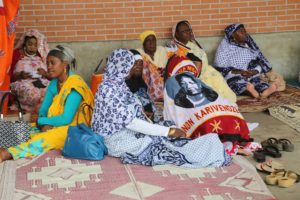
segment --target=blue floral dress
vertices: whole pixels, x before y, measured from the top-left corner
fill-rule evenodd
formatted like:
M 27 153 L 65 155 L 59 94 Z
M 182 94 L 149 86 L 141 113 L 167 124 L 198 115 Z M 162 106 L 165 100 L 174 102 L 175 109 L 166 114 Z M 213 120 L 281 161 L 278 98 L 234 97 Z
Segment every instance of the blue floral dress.
M 96 94 L 92 124 L 93 131 L 104 136 L 109 155 L 119 157 L 123 163 L 140 164 L 149 166 L 163 164 L 172 164 L 185 167 L 206 167 L 210 166 L 217 167 L 227 165 L 231 163 L 231 157 L 227 154 L 223 145 L 216 134 L 209 134 L 199 138 L 192 140 L 184 138 L 176 139 L 172 139 L 167 137 L 157 136 L 150 136 L 125 128 L 135 118 L 146 120 L 142 110 L 142 104 L 134 94 L 130 91 L 125 82 L 126 78 L 134 64 L 134 57 L 130 51 L 123 49 L 117 49 L 111 55 L 108 60 L 107 68 L 105 73 L 104 80 Z

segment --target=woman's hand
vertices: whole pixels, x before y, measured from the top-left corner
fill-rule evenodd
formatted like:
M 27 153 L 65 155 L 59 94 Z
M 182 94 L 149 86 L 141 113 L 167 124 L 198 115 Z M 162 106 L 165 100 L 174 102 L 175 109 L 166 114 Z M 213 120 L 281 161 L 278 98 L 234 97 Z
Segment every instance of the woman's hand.
M 42 76 L 43 77 L 47 77 L 47 73 L 46 70 L 45 70 L 42 68 L 38 68 L 37 70 L 38 74 Z
M 258 74 L 258 71 L 256 70 L 247 70 L 249 71 L 244 71 L 240 74 L 243 76 L 248 78 L 257 74 Z
M 235 74 L 239 74 L 243 76 L 242 74 L 245 72 L 244 70 L 234 69 L 230 71 L 232 72 L 230 73 Z
M 179 138 L 181 137 L 186 138 L 186 133 L 180 129 L 176 128 L 170 128 L 169 130 L 168 137 L 173 138 Z
M 43 125 L 42 127 L 41 125 L 41 129 L 40 127 L 41 132 L 45 132 L 52 129 L 53 127 L 54 126 L 47 125 Z
M 144 111 L 145 115 L 150 119 L 152 119 L 152 118 L 154 114 L 155 113 L 151 112 Z

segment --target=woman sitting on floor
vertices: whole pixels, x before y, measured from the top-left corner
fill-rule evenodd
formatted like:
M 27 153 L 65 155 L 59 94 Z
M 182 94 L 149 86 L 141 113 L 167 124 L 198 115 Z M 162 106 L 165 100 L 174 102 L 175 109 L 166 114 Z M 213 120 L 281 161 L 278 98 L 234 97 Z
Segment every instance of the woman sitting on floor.
M 196 167 L 219 166 L 227 165 L 231 162 L 231 158 L 226 152 L 217 135 L 213 134 L 209 134 L 203 137 L 191 140 L 185 138 L 185 133 L 177 128 L 172 128 L 150 123 L 143 112 L 143 108 L 139 99 L 135 97 L 126 84 L 126 79 L 130 79 L 134 72 L 132 68 L 135 62 L 133 54 L 129 51 L 125 49 L 116 49 L 109 57 L 103 83 L 100 86 L 96 94 L 94 110 L 92 121 L 92 127 L 93 131 L 104 136 L 109 156 L 120 157 L 123 163 L 141 164 L 150 166 L 161 164 L 172 164 L 187 167 Z
M 187 133 L 187 138 L 196 138 L 204 135 L 208 133 L 214 133 L 218 134 L 222 142 L 230 142 L 238 148 L 244 142 L 250 141 L 249 130 L 246 122 L 240 112 L 236 104 L 229 101 L 221 96 L 210 87 L 197 78 L 196 78 L 199 72 L 197 72 L 198 68 L 191 61 L 187 63 L 187 58 L 174 68 L 168 65 L 169 69 L 168 70 L 172 76 L 165 81 L 164 102 L 164 119 L 175 122 L 176 126 Z M 170 71 L 171 67 L 174 71 Z
M 153 102 L 148 92 L 148 87 L 144 80 L 142 76 L 143 72 L 143 58 L 139 52 L 137 50 L 131 49 L 130 52 L 133 53 L 134 58 L 135 62 L 133 67 L 132 68 L 132 76 L 129 78 L 125 80 L 126 84 L 132 93 L 138 98 L 141 103 L 142 104 L 144 113 L 152 120 L 156 121 L 160 121 L 158 120 L 154 119 L 155 107 Z
M 172 51 L 180 56 L 186 56 L 188 53 L 192 53 L 200 59 L 202 63 L 201 70 L 199 75 L 199 79 L 207 85 L 211 87 L 220 95 L 232 102 L 236 102 L 236 96 L 234 92 L 230 89 L 225 80 L 223 76 L 216 70 L 208 64 L 207 56 L 206 54 L 200 45 L 196 40 L 191 26 L 188 21 L 184 20 L 185 21 L 180 21 L 174 25 L 172 31 L 173 39 L 168 45 L 168 51 Z
M 45 36 L 37 30 L 33 29 L 25 32 L 21 37 L 14 50 L 11 71 L 11 75 L 12 79 L 11 88 L 12 91 L 17 94 L 19 100 L 24 110 L 30 112 L 35 111 L 35 109 L 39 107 L 44 97 L 49 82 L 47 78 L 47 72 L 46 59 L 48 51 L 48 45 Z M 11 108 L 14 109 L 14 106 Z
M 38 155 L 53 149 L 62 149 L 64 145 L 67 135 L 68 127 L 71 125 L 75 125 L 78 123 L 85 123 L 90 120 L 91 116 L 84 114 L 84 111 L 79 109 L 83 102 L 93 107 L 93 96 L 89 88 L 82 78 L 69 70 L 75 68 L 75 59 L 74 54 L 71 49 L 61 46 L 57 46 L 56 48 L 50 51 L 47 57 L 47 66 L 49 75 L 52 80 L 49 85 L 44 99 L 40 109 L 37 124 L 41 132 L 34 133 L 29 141 L 22 143 L 17 146 L 11 147 L 7 149 L 0 148 L 0 163 L 4 161 L 12 158 L 15 160 L 20 158 Z
M 255 98 L 262 97 L 267 97 L 276 91 L 285 89 L 285 83 L 281 76 L 273 71 L 268 60 L 264 56 L 250 35 L 246 31 L 243 24 L 233 24 L 225 27 L 225 37 L 220 44 L 217 50 L 214 64 L 217 69 L 221 71 L 231 89 L 238 95 L 244 94 L 246 92 Z M 270 77 L 277 79 L 276 83 L 269 84 L 261 79 L 261 74 L 266 74 Z
M 143 57 L 144 64 L 143 73 L 143 78 L 148 86 L 149 88 L 149 93 L 153 101 L 162 101 L 163 99 L 163 90 L 164 84 L 163 79 L 164 71 L 166 64 L 168 60 L 167 51 L 164 47 L 160 46 L 157 46 L 157 42 L 156 35 L 154 31 L 144 31 L 144 32 L 140 34 L 140 39 L 143 45 L 143 49 L 138 49 L 138 50 L 141 54 Z

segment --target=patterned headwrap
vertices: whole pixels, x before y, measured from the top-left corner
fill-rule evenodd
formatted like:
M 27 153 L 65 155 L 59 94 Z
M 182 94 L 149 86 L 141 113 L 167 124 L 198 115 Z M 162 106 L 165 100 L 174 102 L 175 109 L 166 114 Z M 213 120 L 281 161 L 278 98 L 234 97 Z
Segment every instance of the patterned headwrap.
M 153 35 L 156 37 L 156 36 L 155 32 L 151 30 L 147 30 L 147 31 L 142 32 L 139 37 L 140 37 L 140 39 L 142 43 L 143 44 L 145 40 L 148 36 Z
M 246 39 L 246 43 L 249 48 L 242 46 L 231 39 L 233 33 L 245 25 L 239 23 L 235 23 L 230 25 L 226 27 L 224 31 L 225 33 L 225 37 L 220 44 L 218 48 L 216 53 L 214 65 L 220 68 L 227 68 L 232 67 L 236 69 L 240 69 L 244 70 L 247 69 L 248 65 L 254 61 L 260 65 L 262 69 L 262 72 L 265 73 L 272 69 L 269 62 L 264 56 L 257 45 L 248 33 Z M 230 59 L 231 63 L 227 63 Z
M 225 33 L 225 38 L 229 41 L 230 41 L 233 34 L 233 33 L 243 27 L 244 29 L 244 25 L 239 23 L 234 23 L 236 24 L 232 24 L 226 27 L 224 31 Z
M 127 126 L 135 117 L 139 118 L 144 119 L 142 111 L 142 107 L 140 103 L 127 86 L 125 82 L 126 78 L 129 74 L 131 69 L 133 66 L 135 61 L 133 55 L 129 50 L 123 49 L 118 49 L 113 51 L 108 60 L 107 66 L 104 77 L 104 81 L 100 86 L 96 94 L 94 110 L 92 122 L 92 129 L 97 133 L 103 135 L 108 135 L 113 134 L 119 131 L 123 128 Z
M 40 55 L 44 63 L 46 63 L 47 53 L 48 55 L 49 49 L 48 44 L 45 36 L 37 30 L 35 29 L 30 29 L 23 33 L 23 34 L 20 38 L 15 47 L 15 49 L 20 48 L 22 48 L 24 45 L 25 40 L 26 36 L 32 37 L 33 35 L 37 40 L 37 48 Z

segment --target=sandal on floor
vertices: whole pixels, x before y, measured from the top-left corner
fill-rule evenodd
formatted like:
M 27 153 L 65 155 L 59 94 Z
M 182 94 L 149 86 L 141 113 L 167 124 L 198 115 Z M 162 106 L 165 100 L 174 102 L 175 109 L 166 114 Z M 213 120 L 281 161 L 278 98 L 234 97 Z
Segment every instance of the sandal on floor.
M 255 151 L 253 154 L 254 159 L 258 162 L 261 163 L 266 161 L 266 156 L 265 151 L 261 149 L 262 150 Z
M 277 170 L 284 170 L 284 165 L 279 162 L 272 160 L 268 160 L 268 161 L 261 163 L 260 163 L 256 165 L 256 169 L 261 172 L 270 174 L 271 173 Z
M 280 153 L 278 148 L 276 147 L 278 146 L 271 145 L 267 145 L 269 146 L 264 146 L 263 149 L 266 155 L 273 156 L 271 157 L 277 158 L 281 157 L 281 153 Z
M 271 174 L 266 176 L 265 178 L 265 182 L 270 185 L 275 185 L 277 184 L 279 179 L 283 177 L 286 172 L 285 170 L 277 170 L 271 173 Z
M 294 151 L 294 146 L 291 142 L 290 140 L 283 138 L 282 138 L 278 140 L 278 143 L 281 144 L 284 151 L 290 152 Z
M 279 187 L 283 187 L 286 188 L 291 186 L 298 181 L 299 181 L 299 175 L 292 171 L 286 171 L 283 176 L 278 179 L 278 185 Z
M 272 137 L 269 138 L 261 142 L 261 144 L 263 147 L 267 146 L 271 146 L 269 145 L 277 147 L 278 150 L 282 151 L 283 149 L 281 144 L 279 144 L 278 140 L 276 138 Z

